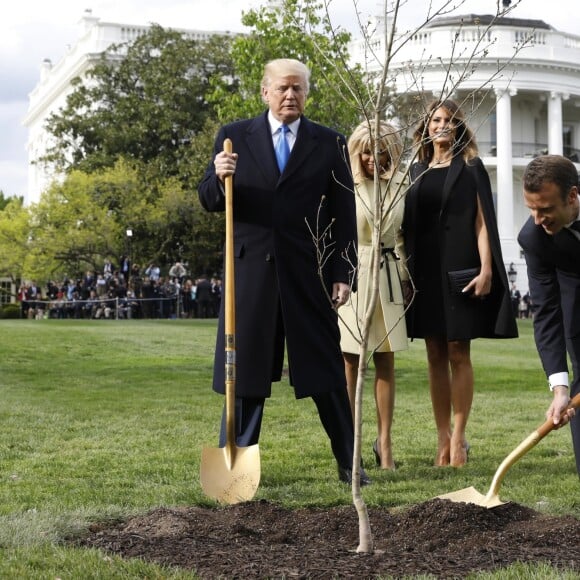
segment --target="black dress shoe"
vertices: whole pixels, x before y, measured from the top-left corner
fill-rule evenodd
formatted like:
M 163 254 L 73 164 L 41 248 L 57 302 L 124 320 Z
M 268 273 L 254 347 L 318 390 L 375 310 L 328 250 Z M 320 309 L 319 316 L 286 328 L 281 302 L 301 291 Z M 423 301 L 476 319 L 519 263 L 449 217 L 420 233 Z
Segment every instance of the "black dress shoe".
M 338 465 L 338 472 L 339 480 L 350 485 L 352 484 L 352 469 L 348 468 L 344 468 Z M 370 479 L 362 467 L 361 466 L 360 473 L 360 483 L 361 487 L 372 484 Z

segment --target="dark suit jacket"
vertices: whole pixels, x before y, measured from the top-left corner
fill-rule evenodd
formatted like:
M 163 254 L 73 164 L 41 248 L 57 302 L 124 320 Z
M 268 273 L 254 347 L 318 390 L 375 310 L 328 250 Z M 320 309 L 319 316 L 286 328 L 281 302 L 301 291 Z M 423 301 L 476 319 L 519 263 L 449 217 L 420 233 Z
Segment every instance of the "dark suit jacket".
M 461 157 L 455 157 L 451 162 L 444 186 L 439 223 L 439 247 L 440 253 L 442 290 L 444 302 L 441 306 L 445 312 L 447 335 L 450 340 L 465 340 L 479 337 L 496 338 L 508 338 L 517 337 L 517 328 L 512 311 L 509 286 L 502 255 L 489 177 L 480 159 L 475 157 L 468 165 Z M 455 295 L 449 291 L 447 272 L 481 266 L 474 226 L 479 198 L 487 228 L 492 256 L 492 291 L 485 301 L 475 302 L 467 297 Z M 405 202 L 404 232 L 409 270 L 412 277 L 416 275 L 415 268 L 418 199 L 422 177 L 429 167 L 426 163 L 415 163 L 411 169 L 412 185 L 407 194 Z M 407 314 L 409 336 L 414 337 L 414 310 L 412 305 Z
M 336 311 L 332 308 L 324 289 L 330 294 L 333 282 L 351 282 L 356 264 L 356 220 L 354 196 L 345 138 L 337 132 L 302 118 L 295 144 L 284 172 L 280 175 L 276 162 L 268 119 L 265 113 L 259 117 L 230 124 L 220 129 L 214 147 L 214 156 L 223 149 L 224 138 L 231 138 L 238 159 L 233 183 L 236 329 L 236 394 L 245 397 L 266 397 L 270 395 L 272 381 L 280 380 L 286 340 L 291 383 L 299 397 L 345 388 L 345 381 Z M 201 203 L 207 211 L 223 211 L 225 207 L 224 195 L 212 160 L 198 189 Z M 214 371 L 214 389 L 224 393 L 224 335 L 223 305 L 218 330 Z M 323 252 L 320 277 L 318 271 L 319 259 L 317 252 Z
M 530 293 L 535 310 L 534 317 L 534 328 L 536 343 L 546 375 L 567 371 L 566 342 L 573 358 L 580 359 L 580 241 L 573 237 L 573 233 L 563 230 L 553 236 L 546 233 L 542 227 L 535 225 L 533 219 L 529 218 L 519 233 L 518 241 L 524 251 L 527 267 Z M 579 380 L 578 369 L 575 369 L 575 379 Z
M 530 294 L 534 307 L 534 332 L 536 345 L 546 376 L 568 370 L 566 351 L 569 355 L 573 369 L 573 376 L 570 392 L 571 398 L 580 392 L 580 242 L 570 231 L 562 230 L 554 235 L 547 234 L 541 226 L 536 226 L 531 216 L 524 225 L 519 234 L 518 241 L 524 251 L 527 267 Z M 580 475 L 580 415 L 577 414 L 571 421 L 571 429 L 577 470 Z

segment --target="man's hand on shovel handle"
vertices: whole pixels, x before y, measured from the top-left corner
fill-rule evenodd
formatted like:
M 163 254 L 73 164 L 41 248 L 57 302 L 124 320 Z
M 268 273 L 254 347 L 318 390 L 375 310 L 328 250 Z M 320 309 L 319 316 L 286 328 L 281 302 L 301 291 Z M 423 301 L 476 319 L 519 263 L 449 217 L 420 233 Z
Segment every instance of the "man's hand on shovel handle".
M 566 425 L 575 414 L 575 408 L 566 409 L 570 402 L 569 393 L 569 389 L 564 386 L 556 386 L 553 390 L 554 397 L 550 406 L 546 414 L 546 419 L 552 419 L 556 429 L 558 429 Z
M 218 178 L 223 183 L 226 177 L 235 173 L 237 157 L 239 156 L 235 153 L 229 153 L 222 151 L 217 154 L 214 160 L 215 171 Z

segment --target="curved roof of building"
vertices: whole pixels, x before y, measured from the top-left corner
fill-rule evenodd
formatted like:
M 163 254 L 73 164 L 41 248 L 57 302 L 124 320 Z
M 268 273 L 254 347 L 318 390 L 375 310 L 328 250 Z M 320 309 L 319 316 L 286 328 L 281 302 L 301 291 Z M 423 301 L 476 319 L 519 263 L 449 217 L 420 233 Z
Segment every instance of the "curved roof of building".
M 493 23 L 494 26 L 507 26 L 551 30 L 555 30 L 553 27 L 542 20 L 530 19 L 523 19 L 503 17 L 499 17 L 492 15 L 467 14 L 463 15 L 436 18 L 426 26 L 426 28 L 447 27 L 445 26 L 478 25 L 487 26 Z

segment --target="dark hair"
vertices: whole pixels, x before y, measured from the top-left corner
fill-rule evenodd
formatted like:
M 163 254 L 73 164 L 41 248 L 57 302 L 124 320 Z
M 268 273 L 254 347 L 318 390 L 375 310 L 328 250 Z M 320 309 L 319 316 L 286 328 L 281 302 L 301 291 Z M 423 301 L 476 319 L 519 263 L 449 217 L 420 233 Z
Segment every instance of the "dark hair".
M 523 187 L 525 191 L 532 193 L 540 191 L 545 183 L 552 183 L 558 186 L 562 199 L 565 200 L 571 188 L 578 185 L 578 172 L 574 164 L 568 159 L 560 155 L 543 155 L 537 157 L 530 162 L 526 168 L 523 175 Z
M 435 111 L 441 108 L 447 109 L 455 125 L 455 141 L 453 147 L 453 155 L 461 154 L 466 161 L 469 161 L 478 155 L 478 149 L 474 134 L 470 128 L 466 124 L 464 114 L 457 103 L 450 99 L 439 100 L 437 99 L 430 103 L 423 118 L 416 127 L 414 134 L 414 142 L 418 149 L 418 160 L 424 162 L 428 161 L 432 158 L 434 149 L 433 144 L 428 135 L 428 125 Z

